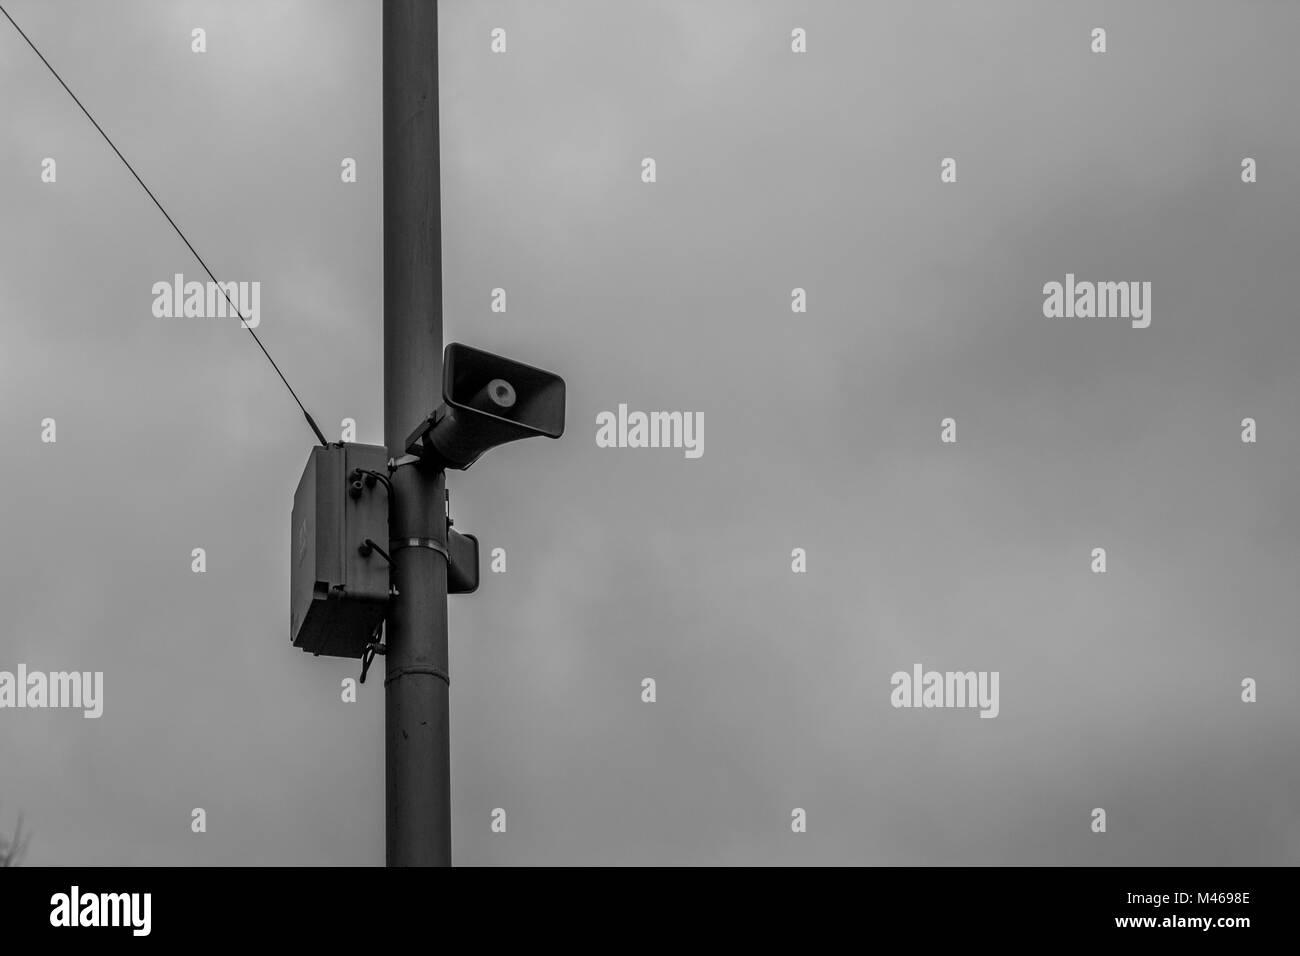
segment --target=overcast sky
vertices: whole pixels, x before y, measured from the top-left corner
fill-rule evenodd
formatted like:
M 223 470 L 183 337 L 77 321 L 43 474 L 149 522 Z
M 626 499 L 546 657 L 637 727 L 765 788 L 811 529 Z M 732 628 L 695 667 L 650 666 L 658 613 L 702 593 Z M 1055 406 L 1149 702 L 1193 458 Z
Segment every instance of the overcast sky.
M 1294 286 L 1300 198 L 1295 49 L 1300 7 L 1284 3 L 584 2 L 443 2 L 440 44 L 446 336 L 560 372 L 569 383 L 566 437 L 506 446 L 448 480 L 456 526 L 507 552 L 508 570 L 451 602 L 453 841 L 458 864 L 1271 864 L 1300 862 L 1300 765 L 1296 758 L 1300 525 L 1293 480 L 1300 462 L 1300 339 Z M 6 467 L 0 506 L 0 669 L 104 671 L 104 712 L 0 710 L 0 831 L 25 812 L 32 864 L 383 864 L 383 681 L 339 700 L 357 662 L 305 656 L 288 639 L 290 499 L 314 441 L 291 399 L 237 321 L 153 317 L 151 285 L 201 269 L 95 130 L 6 21 L 0 22 L 0 420 Z M 382 442 L 380 3 L 5 0 L 5 5 L 134 165 L 221 279 L 262 282 L 260 336 L 330 437 L 352 416 L 361 442 Z M 1042 286 L 1070 272 L 1086 280 L 1152 282 L 1152 324 L 1044 318 Z M 890 707 L 890 675 L 925 668 L 1000 672 L 1000 715 Z M 619 407 L 704 413 L 705 452 L 596 448 L 595 415 Z M 957 444 L 939 443 L 942 418 L 957 419 Z M 807 549 L 808 573 L 791 574 L 791 548 Z M 957 183 L 939 183 L 942 158 L 957 159 Z M 792 28 L 807 29 L 808 53 L 790 53 Z M 1090 833 L 1092 808 L 1107 809 L 1108 833 Z M 489 51 L 491 28 L 507 30 L 507 54 Z M 1258 679 L 1258 703 L 1240 701 L 1242 678 Z M 1244 156 L 1258 160 L 1259 182 L 1240 182 Z M 340 182 L 342 158 L 357 159 L 358 183 Z M 1258 443 L 1239 441 L 1245 416 L 1258 420 Z M 508 312 L 489 311 L 492 288 L 507 289 Z M 792 808 L 807 809 L 808 833 L 791 833 Z M 808 313 L 791 313 L 793 287 L 807 289 Z M 1089 52 L 1096 26 L 1107 28 L 1108 53 Z M 1094 547 L 1107 549 L 1107 574 L 1089 571 Z M 207 834 L 190 832 L 193 807 L 207 810 Z M 57 159 L 57 183 L 41 183 L 42 158 Z M 641 183 L 642 158 L 656 158 L 658 182 Z M 192 28 L 206 29 L 208 52 L 190 52 Z M 57 444 L 39 441 L 45 417 L 57 419 Z M 657 680 L 658 702 L 641 702 L 642 678 Z M 207 549 L 207 573 L 191 573 L 194 547 Z M 495 807 L 508 811 L 507 833 L 490 832 Z

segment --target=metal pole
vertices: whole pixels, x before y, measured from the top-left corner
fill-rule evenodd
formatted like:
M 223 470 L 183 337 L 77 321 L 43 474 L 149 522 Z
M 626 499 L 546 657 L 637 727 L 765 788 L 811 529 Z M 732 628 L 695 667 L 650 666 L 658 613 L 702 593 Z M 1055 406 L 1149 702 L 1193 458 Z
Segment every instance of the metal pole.
M 404 456 L 404 438 L 441 402 L 442 302 L 438 105 L 437 6 L 435 0 L 383 0 L 384 413 L 386 446 L 392 459 Z M 389 519 L 396 594 L 391 601 L 386 628 L 386 857 L 388 866 L 450 866 L 451 860 L 449 706 L 445 479 L 443 472 L 405 464 L 392 475 L 394 497 Z

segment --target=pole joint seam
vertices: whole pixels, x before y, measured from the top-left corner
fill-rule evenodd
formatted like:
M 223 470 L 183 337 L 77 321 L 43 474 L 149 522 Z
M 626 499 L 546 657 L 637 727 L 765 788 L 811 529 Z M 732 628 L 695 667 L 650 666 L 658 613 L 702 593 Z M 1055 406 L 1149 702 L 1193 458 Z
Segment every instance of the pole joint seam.
M 427 675 L 435 677 L 441 680 L 449 686 L 450 680 L 447 672 L 433 665 L 403 665 L 392 669 L 386 676 L 384 684 L 386 688 L 393 681 L 403 676 L 410 675 Z

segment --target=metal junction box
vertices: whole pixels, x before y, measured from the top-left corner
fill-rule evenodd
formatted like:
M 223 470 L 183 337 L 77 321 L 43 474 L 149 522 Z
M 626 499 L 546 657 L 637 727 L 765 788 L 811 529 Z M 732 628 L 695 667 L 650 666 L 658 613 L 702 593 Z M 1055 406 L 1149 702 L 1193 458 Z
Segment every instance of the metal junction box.
M 367 538 L 388 550 L 388 498 L 385 486 L 379 481 L 354 480 L 355 469 L 366 469 L 387 477 L 388 452 L 380 446 L 346 443 L 314 448 L 295 492 L 291 528 L 291 643 L 313 654 L 359 659 L 385 616 L 389 595 L 390 565 L 375 550 L 364 556 L 360 548 Z

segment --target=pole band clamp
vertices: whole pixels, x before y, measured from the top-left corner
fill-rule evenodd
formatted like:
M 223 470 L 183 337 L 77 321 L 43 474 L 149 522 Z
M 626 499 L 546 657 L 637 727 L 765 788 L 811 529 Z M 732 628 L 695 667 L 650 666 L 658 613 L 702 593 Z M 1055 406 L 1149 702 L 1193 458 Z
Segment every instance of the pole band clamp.
M 432 550 L 442 555 L 450 566 L 451 559 L 446 547 L 433 538 L 417 537 L 408 537 L 406 538 L 389 538 L 390 550 L 395 551 L 405 548 L 419 547 Z
M 386 676 L 384 684 L 386 688 L 394 680 L 406 675 L 428 675 L 438 678 L 449 686 L 450 682 L 449 676 L 446 671 L 431 665 L 404 665 L 392 669 Z

